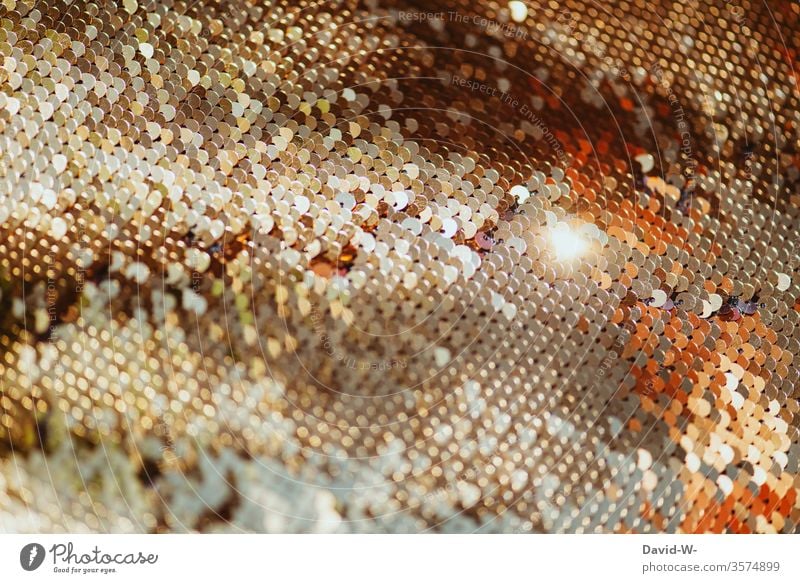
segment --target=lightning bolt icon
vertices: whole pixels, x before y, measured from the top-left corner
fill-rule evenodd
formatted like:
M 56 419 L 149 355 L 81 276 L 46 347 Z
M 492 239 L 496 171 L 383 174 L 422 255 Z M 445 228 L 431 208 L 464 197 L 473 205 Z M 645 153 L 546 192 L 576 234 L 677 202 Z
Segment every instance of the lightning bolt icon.
M 31 566 L 38 553 L 38 548 L 35 546 L 33 546 L 30 551 L 29 560 L 29 566 Z

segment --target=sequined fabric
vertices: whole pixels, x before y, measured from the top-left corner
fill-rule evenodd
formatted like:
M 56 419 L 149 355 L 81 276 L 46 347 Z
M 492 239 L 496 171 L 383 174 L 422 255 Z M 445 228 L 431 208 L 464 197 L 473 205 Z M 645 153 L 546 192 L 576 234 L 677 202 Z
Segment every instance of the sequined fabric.
M 787 533 L 799 531 L 798 386 L 800 283 L 798 244 L 798 4 L 786 1 L 441 2 L 77 1 L 2 0 L 0 21 L 0 530 L 14 532 L 673 532 Z

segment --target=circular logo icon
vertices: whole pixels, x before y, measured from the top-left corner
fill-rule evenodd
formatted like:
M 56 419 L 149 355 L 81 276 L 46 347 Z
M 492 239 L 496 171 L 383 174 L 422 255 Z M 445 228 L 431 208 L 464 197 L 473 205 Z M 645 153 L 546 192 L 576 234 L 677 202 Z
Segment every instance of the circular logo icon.
M 33 571 L 40 567 L 44 560 L 46 553 L 44 548 L 41 544 L 35 543 L 29 543 L 23 547 L 20 553 L 20 563 L 23 569 L 27 571 Z

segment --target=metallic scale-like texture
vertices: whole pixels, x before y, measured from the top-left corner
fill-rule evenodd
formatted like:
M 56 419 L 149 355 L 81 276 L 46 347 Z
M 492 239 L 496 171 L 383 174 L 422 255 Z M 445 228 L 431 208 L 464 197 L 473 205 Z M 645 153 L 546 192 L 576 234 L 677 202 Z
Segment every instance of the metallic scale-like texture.
M 512 532 L 797 532 L 800 527 L 799 408 L 800 310 L 798 39 L 800 7 L 789 0 L 662 0 L 475 2 L 192 0 L 1 0 L 0 31 L 0 531 Z

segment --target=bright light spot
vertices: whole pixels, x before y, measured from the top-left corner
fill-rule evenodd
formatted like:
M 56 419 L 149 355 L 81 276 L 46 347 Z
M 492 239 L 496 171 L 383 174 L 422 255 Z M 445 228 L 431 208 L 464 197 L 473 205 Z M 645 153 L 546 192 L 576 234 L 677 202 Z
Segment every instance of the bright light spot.
M 559 261 L 570 261 L 582 255 L 588 248 L 588 242 L 577 232 L 564 223 L 561 223 L 550 231 L 550 240 L 553 252 Z
M 528 14 L 528 10 L 526 5 L 522 2 L 517 0 L 513 0 L 509 2 L 508 7 L 509 8 L 512 20 L 517 23 L 521 23 L 524 22 Z

